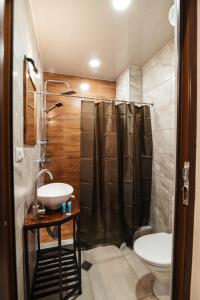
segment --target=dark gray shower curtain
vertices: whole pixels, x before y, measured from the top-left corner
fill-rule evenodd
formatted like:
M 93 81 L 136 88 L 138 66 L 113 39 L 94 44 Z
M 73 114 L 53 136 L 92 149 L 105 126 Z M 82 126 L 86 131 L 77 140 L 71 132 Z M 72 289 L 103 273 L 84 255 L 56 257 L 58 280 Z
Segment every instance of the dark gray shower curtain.
M 119 160 L 120 164 L 119 171 L 120 198 L 122 202 L 125 235 L 124 238 L 131 245 L 133 234 L 139 226 L 147 225 L 149 222 L 151 195 L 152 163 L 152 134 L 151 129 L 150 108 L 147 106 L 137 107 L 134 103 L 128 104 L 123 103 L 116 107 L 117 112 L 119 155 Z
M 137 227 L 148 223 L 149 219 L 149 213 L 151 189 L 152 142 L 151 135 L 151 128 L 149 107 L 138 107 L 133 104 L 121 104 L 117 106 L 112 103 L 103 102 L 96 104 L 92 102 L 83 101 L 81 111 L 81 158 L 80 163 L 81 167 L 80 180 L 81 232 L 81 241 L 87 248 L 101 244 L 114 244 L 119 245 L 124 241 L 129 241 Z

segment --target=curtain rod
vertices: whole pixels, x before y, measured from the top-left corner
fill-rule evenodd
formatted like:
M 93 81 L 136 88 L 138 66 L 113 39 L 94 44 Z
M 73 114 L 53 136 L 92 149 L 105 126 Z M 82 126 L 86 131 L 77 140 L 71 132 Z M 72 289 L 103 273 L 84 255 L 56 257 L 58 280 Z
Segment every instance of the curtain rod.
M 123 102 L 134 103 L 140 105 L 146 105 L 153 106 L 153 103 L 139 102 L 132 101 L 128 100 L 117 99 L 107 98 L 109 99 L 98 97 L 94 97 L 75 95 L 67 95 L 60 93 L 51 93 L 43 91 L 41 92 L 36 92 L 36 94 L 40 95 L 44 95 L 49 96 L 47 95 L 55 96 L 59 96 L 71 98 L 76 98 L 85 100 L 85 99 L 93 101 L 93 100 L 109 102 Z

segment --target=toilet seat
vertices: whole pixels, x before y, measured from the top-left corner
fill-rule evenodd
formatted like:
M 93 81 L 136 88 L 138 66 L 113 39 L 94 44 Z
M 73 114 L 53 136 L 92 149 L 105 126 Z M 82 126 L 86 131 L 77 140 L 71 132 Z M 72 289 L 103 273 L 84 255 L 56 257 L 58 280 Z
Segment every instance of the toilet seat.
M 149 264 L 160 267 L 164 268 L 168 268 L 171 266 L 172 256 L 172 234 L 164 233 L 154 233 L 156 234 L 152 234 L 146 235 L 137 239 L 134 244 L 134 250 L 137 255 L 142 259 Z

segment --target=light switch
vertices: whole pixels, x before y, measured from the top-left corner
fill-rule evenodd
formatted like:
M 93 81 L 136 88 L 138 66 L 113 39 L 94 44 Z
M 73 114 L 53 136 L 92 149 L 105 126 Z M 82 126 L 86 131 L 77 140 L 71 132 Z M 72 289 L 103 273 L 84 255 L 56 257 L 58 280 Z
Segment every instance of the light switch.
M 15 162 L 21 162 L 23 160 L 24 156 L 24 151 L 23 147 L 15 147 Z

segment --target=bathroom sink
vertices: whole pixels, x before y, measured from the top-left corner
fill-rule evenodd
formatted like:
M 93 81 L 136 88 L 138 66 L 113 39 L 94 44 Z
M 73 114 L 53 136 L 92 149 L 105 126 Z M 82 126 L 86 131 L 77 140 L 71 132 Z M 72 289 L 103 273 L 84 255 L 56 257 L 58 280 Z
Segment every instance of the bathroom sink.
M 64 183 L 51 183 L 42 186 L 37 189 L 37 197 L 40 202 L 43 203 L 46 208 L 51 209 L 56 209 L 60 208 L 62 203 L 68 201 L 70 198 L 74 190 L 72 186 Z

